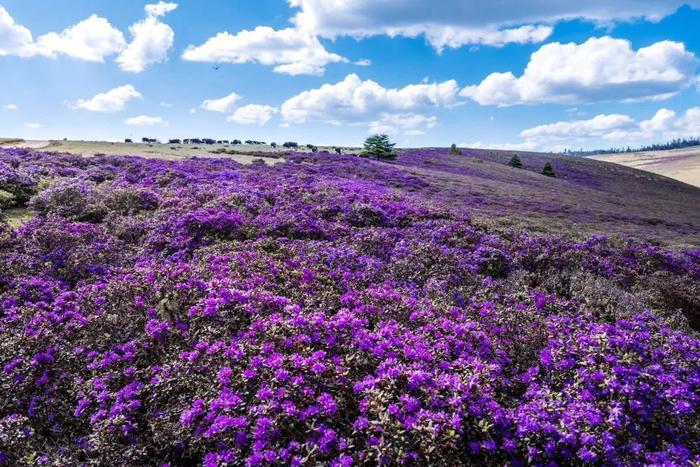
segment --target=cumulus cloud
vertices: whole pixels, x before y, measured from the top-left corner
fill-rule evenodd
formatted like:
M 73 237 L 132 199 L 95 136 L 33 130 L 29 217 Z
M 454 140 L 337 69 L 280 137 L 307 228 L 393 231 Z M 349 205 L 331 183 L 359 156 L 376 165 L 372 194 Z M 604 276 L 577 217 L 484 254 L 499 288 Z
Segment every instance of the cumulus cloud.
M 103 62 L 105 57 L 118 53 L 125 45 L 124 35 L 115 28 L 104 18 L 94 15 L 60 32 L 51 32 L 34 39 L 29 29 L 16 23 L 5 8 L 0 5 L 0 56 L 12 55 L 27 58 L 35 56 L 43 56 L 53 58 L 63 55 L 82 60 L 94 62 Z
M 408 113 L 410 114 L 383 114 L 380 119 L 370 123 L 369 128 L 370 133 L 390 134 L 391 135 L 399 133 L 409 136 L 424 135 L 427 129 L 431 129 L 437 126 L 438 121 L 436 116 L 428 116 L 420 114 Z
M 693 53 L 686 50 L 684 44 L 670 41 L 662 41 L 634 51 L 629 41 L 607 37 L 592 38 L 581 44 L 572 43 L 562 44 L 557 42 L 544 45 L 530 57 L 530 61 L 520 77 L 516 77 L 512 72 L 492 73 L 479 84 L 465 87 L 460 94 L 484 105 L 507 106 L 521 104 L 556 103 L 566 104 L 614 100 L 661 100 L 672 96 L 692 84 L 699 60 Z
M 134 39 L 128 44 L 123 33 L 110 24 L 108 20 L 94 14 L 61 32 L 50 32 L 34 39 L 29 29 L 16 23 L 4 7 L 0 6 L 0 56 L 12 55 L 24 58 L 39 56 L 54 58 L 66 56 L 81 60 L 93 62 L 104 62 L 106 58 L 119 54 L 116 60 L 123 70 L 131 72 L 141 72 L 151 64 L 165 61 L 174 41 L 174 32 L 169 26 L 160 22 L 159 17 L 176 8 L 178 4 L 162 2 L 145 6 L 147 17 L 131 26 L 130 31 Z
M 29 123 L 25 123 L 25 127 L 29 128 L 30 129 L 37 129 L 41 128 L 42 125 L 40 123 L 30 122 Z
M 23 57 L 33 56 L 36 52 L 34 47 L 32 34 L 29 29 L 16 23 L 4 7 L 0 4 L 0 56 L 4 56 L 13 55 Z
M 38 54 L 48 56 L 53 58 L 61 54 L 81 60 L 95 62 L 103 62 L 106 57 L 113 55 L 123 49 L 125 45 L 125 40 L 123 34 L 111 25 L 107 19 L 93 15 L 88 18 L 66 29 L 60 33 L 51 32 L 37 38 L 35 46 Z
M 407 114 L 420 114 L 454 104 L 459 85 L 453 80 L 437 83 L 412 84 L 401 88 L 386 88 L 371 80 L 362 81 L 356 74 L 349 74 L 344 80 L 334 84 L 326 84 L 318 88 L 305 91 L 287 100 L 281 107 L 281 114 L 284 120 L 291 123 L 303 123 L 309 121 L 325 122 L 337 125 L 345 123 L 373 123 L 378 115 L 385 120 L 390 118 L 399 119 L 394 115 Z
M 275 72 L 293 75 L 320 75 L 324 73 L 326 65 L 330 63 L 347 62 L 345 58 L 327 51 L 314 34 L 294 28 L 275 30 L 269 27 L 260 26 L 251 31 L 243 30 L 234 35 L 227 32 L 222 32 L 209 39 L 203 44 L 199 46 L 189 46 L 183 54 L 183 59 L 187 61 L 200 62 L 231 63 L 238 64 L 252 62 L 274 67 Z
M 230 94 L 221 98 L 215 99 L 210 99 L 204 100 L 200 106 L 202 109 L 214 112 L 226 113 L 230 112 L 235 108 L 236 104 L 241 98 L 237 93 L 234 92 Z
M 75 109 L 81 109 L 96 112 L 116 112 L 124 109 L 129 101 L 143 97 L 132 85 L 124 85 L 96 95 L 92 98 L 87 100 L 80 99 L 71 107 Z
M 250 104 L 237 109 L 232 115 L 227 118 L 228 121 L 240 124 L 249 125 L 255 124 L 261 126 L 266 125 L 279 110 L 275 107 L 267 105 Z
M 634 147 L 647 143 L 662 142 L 677 138 L 700 136 L 700 107 L 691 107 L 683 115 L 666 108 L 659 109 L 651 118 L 639 121 L 627 115 L 619 114 L 603 114 L 584 120 L 565 121 L 536 126 L 522 131 L 523 142 L 507 145 L 493 145 L 502 149 L 541 150 L 559 150 L 582 147 L 597 148 L 612 145 L 619 147 L 629 146 Z
M 604 136 L 612 131 L 617 130 L 634 127 L 636 125 L 634 120 L 630 116 L 617 114 L 607 115 L 601 114 L 587 120 L 581 120 L 566 122 L 560 122 L 538 126 L 523 131 L 520 135 L 529 140 L 542 139 L 552 140 L 553 139 L 567 139 L 583 137 L 587 138 Z
M 131 42 L 125 47 L 117 59 L 117 61 L 122 69 L 129 72 L 140 73 L 152 64 L 161 63 L 167 60 L 169 52 L 173 45 L 175 34 L 170 26 L 160 21 L 159 17 L 177 8 L 177 3 L 166 3 L 162 1 L 157 4 L 146 5 L 145 10 L 147 14 L 146 18 L 130 26 L 130 32 L 133 38 Z
M 682 5 L 700 6 L 700 0 L 621 0 L 613 2 L 606 0 L 591 0 L 584 2 L 576 2 L 556 0 L 540 0 L 532 2 L 523 2 L 519 0 L 504 0 L 497 2 L 486 0 L 442 0 L 438 2 L 430 0 L 355 0 L 351 1 L 305 0 L 288 0 L 290 6 L 301 9 L 293 20 L 298 27 L 328 38 L 343 36 L 365 37 L 375 35 L 415 37 L 422 35 L 437 49 L 445 47 L 459 47 L 466 44 L 482 44 L 499 46 L 510 42 L 522 43 L 543 41 L 551 34 L 551 26 L 562 20 L 581 19 L 601 24 L 638 19 L 658 20 L 674 12 Z
M 131 126 L 156 126 L 154 125 L 167 126 L 168 124 L 162 117 L 158 117 L 142 115 L 140 116 L 132 117 L 125 120 L 125 124 Z
M 168 13 L 174 11 L 179 5 L 175 3 L 167 3 L 161 0 L 156 4 L 149 4 L 145 6 L 145 10 L 148 15 L 154 17 L 158 17 L 163 16 Z

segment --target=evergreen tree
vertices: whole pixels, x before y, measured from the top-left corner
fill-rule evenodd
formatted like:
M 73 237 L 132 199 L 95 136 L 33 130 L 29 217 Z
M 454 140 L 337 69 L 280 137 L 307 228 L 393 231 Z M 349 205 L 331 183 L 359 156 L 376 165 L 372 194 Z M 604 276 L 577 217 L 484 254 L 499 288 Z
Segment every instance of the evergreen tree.
M 391 143 L 389 137 L 385 134 L 377 134 L 367 138 L 364 144 L 364 148 L 362 152 L 362 156 L 373 156 L 379 159 L 392 160 L 396 158 L 396 154 L 394 150 L 395 143 Z
M 455 155 L 461 155 L 462 153 L 460 149 L 455 145 L 457 144 L 452 144 L 450 148 L 450 154 Z
M 550 177 L 556 177 L 555 171 L 554 170 L 552 166 L 548 161 L 544 166 L 541 174 Z
M 521 160 L 517 154 L 514 154 L 508 163 L 509 166 L 516 168 L 522 168 L 522 164 Z

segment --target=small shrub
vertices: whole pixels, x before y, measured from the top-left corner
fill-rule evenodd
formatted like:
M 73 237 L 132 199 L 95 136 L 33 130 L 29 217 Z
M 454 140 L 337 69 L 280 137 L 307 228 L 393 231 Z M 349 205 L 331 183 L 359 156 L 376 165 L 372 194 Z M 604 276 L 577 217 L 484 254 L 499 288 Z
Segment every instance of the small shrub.
M 452 155 L 461 155 L 462 153 L 460 149 L 455 145 L 457 144 L 452 144 L 449 152 Z
M 522 164 L 521 160 L 517 154 L 514 154 L 508 163 L 509 166 L 516 168 L 522 168 Z
M 541 174 L 550 177 L 556 177 L 556 174 L 552 166 L 548 161 L 544 166 L 542 171 Z

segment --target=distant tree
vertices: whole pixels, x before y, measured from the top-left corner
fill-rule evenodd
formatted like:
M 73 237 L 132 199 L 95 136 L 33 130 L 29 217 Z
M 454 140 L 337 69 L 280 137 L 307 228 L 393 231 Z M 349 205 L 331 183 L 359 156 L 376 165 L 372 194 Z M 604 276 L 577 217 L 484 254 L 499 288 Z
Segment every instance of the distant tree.
M 142 143 L 148 143 L 150 142 L 150 138 L 146 137 L 143 137 L 142 139 Z
M 133 140 L 131 139 L 125 139 L 125 141 L 123 142 L 128 143 L 133 143 Z
M 242 141 L 237 139 L 233 139 L 231 144 L 236 145 L 241 145 L 242 143 Z
M 299 147 L 298 143 L 294 142 L 285 142 L 283 145 L 284 148 L 291 149 L 297 148 Z
M 334 150 L 336 154 L 341 155 L 342 155 L 342 148 L 338 147 L 334 147 Z
M 449 153 L 453 155 L 460 155 L 462 154 L 461 150 L 457 147 L 457 145 L 453 143 L 450 148 L 450 149 Z
M 396 154 L 394 150 L 395 143 L 391 143 L 387 134 L 378 134 L 368 137 L 365 141 L 362 155 L 367 156 L 374 156 L 379 159 L 392 160 L 396 158 Z
M 168 145 L 169 144 L 181 144 L 181 140 L 179 139 L 169 139 Z
M 517 154 L 514 154 L 508 163 L 509 166 L 516 168 L 522 168 L 522 164 L 521 160 Z
M 556 177 L 556 174 L 552 166 L 549 162 L 545 163 L 545 164 L 541 173 L 546 176 L 551 177 Z
M 270 145 L 273 148 L 277 148 L 277 143 L 275 142 L 271 142 Z

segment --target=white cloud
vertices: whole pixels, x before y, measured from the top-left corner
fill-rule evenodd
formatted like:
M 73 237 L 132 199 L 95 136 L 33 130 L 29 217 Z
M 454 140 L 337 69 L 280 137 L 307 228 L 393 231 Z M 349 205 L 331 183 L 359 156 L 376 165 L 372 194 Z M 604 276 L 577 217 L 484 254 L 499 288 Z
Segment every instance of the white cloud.
M 554 28 L 544 25 L 526 25 L 515 28 L 497 29 L 466 28 L 446 26 L 423 31 L 429 43 L 440 51 L 446 47 L 457 48 L 467 44 L 480 44 L 500 47 L 510 43 L 525 44 L 542 42 L 552 34 Z
M 677 138 L 700 136 L 700 107 L 692 107 L 680 116 L 673 110 L 661 108 L 650 119 L 638 121 L 627 115 L 618 114 L 600 115 L 584 120 L 563 121 L 534 127 L 521 131 L 524 142 L 506 145 L 492 145 L 491 147 L 503 149 L 538 150 L 560 151 L 566 148 L 599 148 L 614 145 L 618 147 L 637 147 L 644 144 L 666 141 Z
M 123 33 L 111 25 L 107 19 L 94 15 L 60 32 L 50 32 L 39 37 L 35 41 L 30 30 L 16 23 L 6 10 L 0 4 L 0 55 L 14 55 L 26 58 L 36 56 L 55 58 L 62 55 L 86 61 L 97 62 L 104 62 L 105 58 L 118 54 L 117 61 L 123 70 L 136 73 L 144 71 L 149 65 L 165 61 L 174 41 L 174 31 L 167 25 L 159 21 L 159 17 L 175 9 L 178 5 L 174 3 L 150 4 L 145 7 L 147 18 L 135 23 L 129 28 L 134 39 L 128 44 Z
M 52 32 L 43 35 L 34 40 L 31 31 L 27 28 L 17 24 L 4 7 L 0 4 L 0 56 L 13 55 L 25 58 L 36 56 L 43 56 L 53 58 L 63 55 L 82 60 L 96 62 L 103 62 L 105 57 L 118 53 L 125 45 L 124 35 L 115 28 L 104 18 L 94 15 L 58 33 Z
M 520 104 L 555 103 L 565 104 L 613 100 L 658 100 L 670 97 L 692 83 L 698 60 L 694 54 L 686 50 L 684 44 L 665 40 L 633 52 L 629 41 L 608 37 L 592 38 L 581 44 L 570 43 L 564 44 L 556 42 L 545 45 L 533 54 L 523 74 L 518 78 L 511 72 L 491 74 L 478 85 L 465 87 L 460 94 L 484 105 L 506 106 Z
M 29 122 L 31 123 L 25 123 L 25 127 L 32 129 L 37 129 L 41 128 L 41 124 L 39 123 Z
M 228 121 L 240 124 L 250 125 L 255 124 L 262 126 L 268 123 L 279 110 L 275 107 L 264 105 L 250 104 L 237 109 L 233 114 L 227 118 Z
M 633 119 L 626 115 L 615 114 L 607 115 L 602 114 L 587 120 L 580 120 L 542 125 L 525 130 L 520 135 L 529 140 L 539 139 L 537 140 L 545 139 L 549 140 L 556 139 L 568 139 L 582 137 L 600 137 L 612 132 L 610 131 L 634 127 L 636 125 Z
M 236 104 L 241 98 L 237 93 L 233 92 L 233 93 L 218 99 L 210 99 L 204 100 L 200 106 L 202 109 L 214 112 L 226 113 L 230 112 L 234 109 Z
M 386 88 L 371 80 L 362 81 L 356 74 L 349 74 L 344 80 L 334 84 L 326 84 L 318 88 L 305 91 L 287 100 L 281 107 L 281 113 L 284 120 L 293 123 L 303 123 L 309 121 L 318 121 L 339 125 L 345 123 L 366 123 L 374 121 L 378 115 L 421 113 L 451 105 L 454 101 L 458 91 L 458 84 L 453 80 L 437 83 L 412 84 L 402 88 Z
M 103 62 L 105 57 L 113 55 L 122 50 L 126 44 L 123 34 L 111 25 L 107 19 L 94 15 L 66 29 L 60 33 L 52 32 L 38 37 L 35 44 L 35 48 L 38 54 L 54 58 L 61 54 L 82 60 L 94 62 Z
M 0 4 L 0 56 L 14 55 L 22 57 L 28 57 L 35 54 L 32 34 L 29 29 L 16 23 L 4 7 Z
M 251 31 L 243 30 L 234 35 L 224 32 L 218 34 L 199 46 L 189 46 L 183 55 L 183 60 L 199 62 L 234 63 L 238 64 L 252 62 L 274 67 L 275 72 L 293 75 L 320 75 L 324 73 L 326 65 L 330 63 L 347 62 L 345 58 L 327 51 L 314 34 L 294 28 L 275 30 L 269 27 L 260 26 Z
M 143 96 L 131 85 L 124 85 L 99 94 L 88 100 L 79 99 L 72 107 L 73 108 L 86 110 L 94 112 L 116 112 L 124 109 L 130 100 L 141 98 Z
M 686 50 L 683 44 L 664 40 L 634 52 L 628 41 L 606 37 L 590 39 L 579 45 L 572 43 L 565 44 L 553 43 L 545 45 L 532 55 L 523 75 L 518 78 L 510 72 L 491 74 L 478 85 L 465 87 L 459 95 L 470 98 L 483 105 L 507 106 L 520 104 L 557 103 L 565 104 L 613 100 L 629 101 L 634 100 L 660 100 L 670 97 L 691 84 L 698 61 L 694 54 Z
M 150 116 L 141 115 L 136 117 L 129 118 L 125 120 L 125 124 L 131 126 L 155 126 L 153 125 L 167 126 L 168 124 L 163 118 Z
M 15 104 L 6 104 L 1 107 L 5 110 L 14 111 L 19 109 L 19 107 Z
M 150 65 L 167 61 L 168 54 L 174 43 L 175 34 L 172 28 L 158 19 L 160 17 L 177 8 L 177 4 L 160 1 L 159 3 L 146 5 L 145 10 L 147 14 L 146 18 L 130 26 L 130 32 L 133 38 L 131 42 L 127 45 L 116 60 L 122 69 L 129 72 L 138 73 L 142 72 Z
M 150 16 L 156 17 L 163 16 L 168 13 L 173 11 L 179 6 L 175 3 L 167 3 L 161 0 L 156 4 L 149 4 L 145 6 L 146 13 Z
M 408 113 L 410 114 L 383 114 L 380 119 L 370 123 L 369 130 L 370 133 L 391 134 L 402 132 L 406 135 L 420 135 L 425 134 L 425 130 L 434 128 L 437 124 L 437 117 L 433 116 L 427 116 L 420 114 Z
M 294 19 L 296 26 L 324 37 L 333 38 L 340 36 L 366 37 L 376 35 L 415 37 L 422 35 L 436 48 L 457 47 L 468 44 L 502 45 L 511 42 L 522 43 L 543 41 L 551 32 L 551 26 L 562 20 L 581 19 L 592 21 L 598 24 L 608 24 L 618 21 L 627 21 L 642 18 L 655 21 L 673 13 L 676 9 L 686 3 L 696 7 L 700 5 L 698 0 L 590 0 L 583 2 L 552 0 L 540 0 L 529 2 L 518 0 L 504 0 L 497 2 L 486 0 L 442 0 L 438 2 L 431 0 L 336 0 L 288 0 L 289 5 L 301 9 Z
M 173 106 L 174 105 L 168 102 L 162 101 L 159 105 L 164 108 L 172 108 Z
M 354 62 L 353 63 L 354 65 L 359 66 L 366 67 L 371 66 L 372 63 L 371 60 L 367 59 L 361 59 Z

